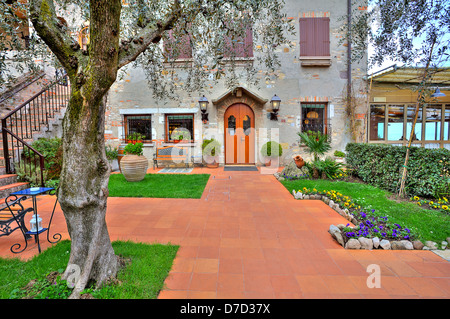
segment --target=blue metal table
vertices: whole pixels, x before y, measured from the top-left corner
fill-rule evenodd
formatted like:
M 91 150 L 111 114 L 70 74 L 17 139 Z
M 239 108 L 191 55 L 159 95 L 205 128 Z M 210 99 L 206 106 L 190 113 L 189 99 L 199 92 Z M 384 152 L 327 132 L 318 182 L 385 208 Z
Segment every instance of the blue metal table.
M 55 195 L 56 191 L 54 188 L 40 187 L 34 187 L 15 192 L 10 194 L 6 200 L 8 200 L 9 196 L 22 197 L 32 197 L 32 203 L 34 215 L 36 216 L 36 227 L 38 227 L 38 213 L 36 197 L 47 193 L 51 195 Z M 57 202 L 57 198 L 56 197 L 55 202 L 47 228 L 41 228 L 43 229 L 36 228 L 36 231 L 32 231 L 25 228 L 24 231 L 26 236 L 34 236 L 37 244 L 39 253 L 41 252 L 41 249 L 39 239 L 39 235 L 47 230 L 47 241 L 51 243 L 56 243 L 60 241 L 62 237 L 61 234 L 57 233 L 53 236 L 54 241 L 49 240 L 49 231 L 55 210 Z M 27 241 L 25 241 L 25 246 L 20 252 L 24 251 L 27 247 Z M 21 244 L 16 244 L 20 248 Z

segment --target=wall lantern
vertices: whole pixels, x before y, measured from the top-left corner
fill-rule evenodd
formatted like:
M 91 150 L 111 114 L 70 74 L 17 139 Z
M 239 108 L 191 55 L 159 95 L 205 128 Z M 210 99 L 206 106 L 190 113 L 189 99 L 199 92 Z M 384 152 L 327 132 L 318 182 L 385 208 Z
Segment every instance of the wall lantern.
M 281 99 L 275 94 L 272 98 L 270 102 L 272 107 L 272 111 L 270 114 L 270 119 L 273 120 L 277 120 L 278 118 L 278 112 L 280 107 L 281 101 Z
M 439 88 L 436 88 L 436 91 L 430 96 L 433 97 L 442 97 L 447 96 L 443 93 L 441 93 Z
M 207 108 L 209 103 L 206 97 L 203 95 L 204 96 L 199 99 L 199 103 L 200 109 L 202 113 L 202 122 L 205 124 L 209 121 L 208 118 Z

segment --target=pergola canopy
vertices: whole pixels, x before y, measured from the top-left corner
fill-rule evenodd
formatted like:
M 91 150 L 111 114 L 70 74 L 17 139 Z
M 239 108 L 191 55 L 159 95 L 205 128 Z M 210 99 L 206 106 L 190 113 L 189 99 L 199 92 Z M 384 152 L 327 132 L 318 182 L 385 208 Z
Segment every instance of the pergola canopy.
M 368 76 L 368 81 L 391 83 L 416 84 L 420 83 L 423 77 L 424 67 L 399 67 L 396 65 L 392 66 L 384 69 L 374 73 Z M 430 68 L 429 71 L 431 75 L 430 79 L 428 83 L 441 86 L 446 86 L 450 85 L 450 68 Z

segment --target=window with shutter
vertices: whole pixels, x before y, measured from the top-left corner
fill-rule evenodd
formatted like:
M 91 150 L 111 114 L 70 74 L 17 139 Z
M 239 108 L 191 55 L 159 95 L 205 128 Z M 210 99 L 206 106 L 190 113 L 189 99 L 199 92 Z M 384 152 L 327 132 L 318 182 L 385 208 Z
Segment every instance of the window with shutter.
M 249 58 L 253 57 L 253 36 L 252 29 L 249 25 L 246 29 L 244 38 L 239 36 L 235 37 L 231 36 L 226 37 L 225 40 L 224 57 L 227 58 L 233 57 L 236 58 Z
M 192 51 L 190 42 L 190 38 L 188 34 L 179 35 L 175 38 L 173 34 L 173 30 L 168 31 L 168 38 L 164 42 L 164 51 L 166 55 L 168 60 L 172 60 L 191 59 L 192 57 Z
M 315 18 L 300 18 L 300 60 L 302 61 L 302 65 L 306 66 L 311 65 L 331 65 L 330 48 L 330 31 L 329 27 L 330 21 L 328 17 L 317 17 Z

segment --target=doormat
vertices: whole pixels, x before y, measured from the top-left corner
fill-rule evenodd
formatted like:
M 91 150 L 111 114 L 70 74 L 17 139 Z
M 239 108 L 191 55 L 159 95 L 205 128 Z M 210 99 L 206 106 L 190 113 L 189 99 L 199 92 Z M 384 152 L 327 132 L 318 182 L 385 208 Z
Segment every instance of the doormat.
M 225 166 L 224 169 L 224 171 L 258 171 L 258 168 L 255 166 Z
M 193 168 L 165 168 L 158 172 L 159 173 L 188 173 L 192 172 Z

